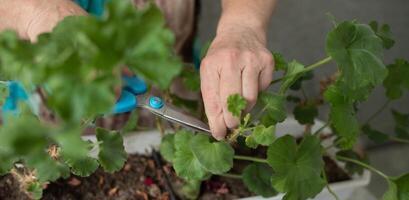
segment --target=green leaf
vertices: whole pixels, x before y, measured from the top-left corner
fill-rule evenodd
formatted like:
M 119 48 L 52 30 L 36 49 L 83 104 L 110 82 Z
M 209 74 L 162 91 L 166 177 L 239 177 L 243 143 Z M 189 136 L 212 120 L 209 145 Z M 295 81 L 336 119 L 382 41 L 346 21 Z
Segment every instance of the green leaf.
M 186 181 L 181 190 L 182 190 L 183 195 L 188 199 L 197 199 L 198 195 L 199 197 L 201 184 L 202 181 L 198 180 L 188 180 L 190 181 Z
M 12 157 L 3 152 L 2 154 L 1 150 L 0 148 L 0 161 L 1 159 L 0 166 L 0 176 L 2 176 L 6 174 L 13 168 L 14 164 L 14 163 L 18 161 L 18 158 L 16 157 Z
M 409 199 L 409 173 L 406 174 L 401 176 L 394 180 L 394 181 L 397 186 L 398 195 L 398 199 L 402 199 L 406 200 Z
M 160 152 L 163 158 L 167 161 L 172 163 L 174 159 L 174 155 L 176 150 L 175 147 L 174 141 L 175 139 L 175 135 L 173 134 L 167 134 L 162 138 L 160 146 Z
M 193 137 L 193 133 L 183 130 L 176 133 L 174 138 L 176 153 L 175 151 L 173 162 L 173 166 L 175 170 L 177 175 L 185 179 L 190 180 L 202 180 L 208 177 L 209 173 L 201 164 L 192 151 L 189 144 Z
M 409 174 L 405 174 L 397 178 L 391 178 L 391 180 L 388 180 L 388 183 L 389 187 L 386 193 L 384 194 L 383 199 L 384 200 L 405 200 L 409 199 Z
M 259 125 L 255 127 L 251 135 L 251 137 L 253 137 L 255 142 L 262 145 L 267 146 L 273 143 L 276 138 L 275 135 L 275 127 L 274 125 L 267 127 L 266 127 L 263 125 Z
M 301 77 L 303 76 L 303 73 L 300 73 L 304 70 L 304 66 L 300 63 L 294 60 L 288 64 L 288 68 L 287 68 L 285 76 L 283 77 L 284 79 L 282 84 L 280 87 L 280 94 L 284 94 L 288 89 L 289 88 Z
M 302 86 L 303 81 L 311 80 L 314 76 L 313 71 L 310 71 L 303 73 L 290 87 L 291 90 L 300 90 Z
M 19 81 L 27 85 L 47 85 L 47 105 L 58 117 L 64 121 L 78 124 L 83 119 L 110 112 L 115 103 L 114 87 L 119 85 L 121 68 L 126 65 L 139 76 L 148 82 L 154 84 L 162 89 L 166 89 L 174 77 L 179 74 L 181 67 L 180 59 L 173 54 L 173 46 L 174 38 L 170 30 L 165 28 L 165 21 L 158 7 L 148 6 L 143 9 L 135 9 L 131 2 L 125 1 L 111 1 L 107 7 L 105 17 L 97 18 L 90 16 L 75 16 L 64 18 L 51 32 L 40 35 L 38 40 L 35 44 L 25 40 L 19 40 L 15 33 L 8 32 L 0 34 L 0 73 L 9 79 Z
M 200 91 L 200 75 L 198 71 L 191 67 L 184 67 L 183 72 L 182 70 L 181 76 L 183 83 L 184 86 L 188 89 L 195 92 Z
M 130 22 L 128 30 L 130 35 L 132 28 L 137 39 L 134 39 L 135 43 L 129 43 L 135 46 L 125 57 L 126 63 L 135 73 L 149 81 L 151 81 L 157 85 L 162 89 L 166 89 L 169 85 L 173 78 L 179 74 L 182 68 L 180 59 L 172 54 L 172 45 L 174 41 L 174 36 L 170 31 L 164 28 L 165 21 L 161 11 L 155 6 L 151 6 L 139 17 L 133 26 Z M 135 9 L 131 6 L 128 6 L 128 10 Z M 142 29 L 142 24 L 144 25 Z
M 250 135 L 251 136 L 247 136 L 245 139 L 245 143 L 247 147 L 252 148 L 254 149 L 258 147 L 258 143 L 255 141 L 254 136 Z
M 208 171 L 214 174 L 222 174 L 228 171 L 232 168 L 233 164 L 233 160 L 234 152 L 233 148 L 227 143 L 223 141 L 220 142 L 214 141 L 210 137 L 203 134 L 196 134 L 190 142 L 190 147 L 194 155 L 203 167 Z
M 129 117 L 125 125 L 122 127 L 121 132 L 125 134 L 136 130 L 138 125 L 138 112 L 139 111 L 135 110 L 131 112 Z
M 395 42 L 392 37 L 392 35 L 390 31 L 390 27 L 388 24 L 384 24 L 380 27 L 378 27 L 378 23 L 375 21 L 371 21 L 369 24 L 369 25 L 374 32 L 375 32 L 378 37 L 382 39 L 383 45 L 383 46 L 385 49 L 389 49 L 393 47 L 395 43 Z
M 231 112 L 233 116 L 238 117 L 240 117 L 243 110 L 246 108 L 247 102 L 241 95 L 237 94 L 233 94 L 228 97 L 227 102 L 229 112 Z
M 324 163 L 322 159 L 320 140 L 316 137 L 311 135 L 305 137 L 299 146 L 296 144 L 296 140 L 291 136 L 287 135 L 277 139 L 268 149 L 267 156 L 268 164 L 272 167 L 275 173 L 272 178 L 272 184 L 275 189 L 280 192 L 285 193 L 284 199 L 289 200 L 302 200 L 313 197 L 321 191 L 325 185 L 325 180 L 320 176 L 323 169 Z
M 37 179 L 41 182 L 54 181 L 63 176 L 67 174 L 68 174 L 69 170 L 68 166 L 57 161 L 52 159 L 45 151 L 41 152 L 38 152 L 34 153 L 34 152 L 30 155 L 24 157 L 27 166 L 32 169 L 35 169 Z
M 351 150 L 342 150 L 344 151 L 340 151 L 335 155 L 340 156 L 350 158 L 354 160 L 359 160 L 359 161 L 364 163 L 369 164 L 369 161 L 367 157 L 363 157 L 359 155 L 355 152 Z M 362 175 L 365 168 L 364 168 L 360 165 L 350 162 L 345 162 L 345 168 L 350 175 L 352 175 L 356 173 L 360 175 Z
M 392 110 L 392 114 L 395 122 L 395 130 L 397 137 L 404 139 L 409 139 L 409 114 L 404 114 L 399 112 L 395 110 Z
M 101 128 L 96 128 L 96 136 L 99 143 L 99 151 L 98 156 L 99 162 L 104 169 L 108 172 L 112 173 L 120 170 L 123 166 L 127 158 L 127 154 L 125 151 L 123 144 L 123 140 L 122 136 L 119 132 L 106 130 Z
M 12 156 L 24 156 L 39 152 L 43 152 L 47 147 L 47 142 L 44 138 L 50 134 L 51 128 L 49 129 L 46 128 L 33 116 L 16 117 L 12 116 L 5 119 L 7 122 L 0 130 L 0 144 L 1 150 L 7 153 Z
M 73 159 L 79 159 L 85 157 L 87 157 L 89 152 L 89 146 L 87 142 L 81 139 L 79 130 L 73 128 L 69 130 L 63 130 L 65 131 L 51 136 L 57 141 L 58 146 L 64 153 L 64 155 Z
M 356 118 L 356 113 L 353 104 L 345 97 L 343 95 L 339 88 L 335 85 L 331 85 L 324 93 L 324 97 L 330 104 L 330 120 L 331 124 L 335 130 L 335 132 L 338 136 L 337 141 L 341 148 L 346 149 L 350 149 L 355 143 L 359 135 L 360 131 L 360 127 L 358 122 Z
M 275 63 L 275 67 L 274 65 L 276 71 L 281 70 L 286 71 L 288 67 L 288 63 L 287 62 L 283 56 L 283 55 L 279 53 L 273 52 L 274 61 Z
M 286 116 L 285 103 L 285 96 L 274 93 L 262 92 L 259 96 L 259 101 L 264 112 L 260 120 L 261 123 L 267 127 L 274 125 L 285 120 Z
M 349 98 L 357 100 L 365 100 L 368 96 L 372 89 L 383 81 L 387 74 L 387 70 L 382 62 L 382 54 L 383 52 L 382 41 L 371 29 L 368 25 L 359 24 L 354 21 L 347 21 L 342 23 L 341 23 L 333 30 L 327 36 L 326 48 L 327 54 L 331 56 L 336 62 L 340 71 L 340 75 L 338 78 L 338 85 L 342 93 Z
M 271 179 L 273 175 L 273 171 L 272 168 L 265 164 L 257 163 L 253 163 L 249 165 L 243 170 L 242 177 L 244 183 L 250 191 L 254 192 L 255 194 L 260 195 L 264 197 L 270 197 L 276 195 L 277 193 L 274 189 L 271 182 Z
M 85 177 L 89 176 L 90 175 L 98 169 L 99 165 L 98 161 L 95 159 L 90 157 L 86 157 L 78 159 L 79 158 L 73 159 L 66 156 L 63 156 L 64 161 L 66 162 L 71 169 L 72 173 L 78 176 Z
M 318 109 L 316 103 L 312 101 L 307 101 L 307 102 L 299 104 L 294 108 L 293 113 L 296 120 L 301 124 L 314 124 L 314 120 L 318 115 Z
M 366 135 L 367 135 L 369 139 L 370 139 L 374 142 L 379 144 L 384 143 L 387 141 L 388 141 L 389 137 L 388 135 L 377 130 L 371 128 L 370 125 L 366 125 L 362 127 L 362 132 Z
M 29 194 L 31 198 L 36 199 L 41 199 L 43 195 L 43 188 L 41 183 L 37 182 L 32 182 L 30 183 L 29 183 L 26 189 Z
M 391 64 L 387 66 L 388 74 L 383 83 L 384 88 L 385 87 L 386 91 L 386 95 L 389 99 L 393 100 L 398 99 L 403 95 L 405 91 L 409 90 L 409 79 L 406 77 L 409 77 L 409 62 L 403 59 L 396 59 L 394 64 Z

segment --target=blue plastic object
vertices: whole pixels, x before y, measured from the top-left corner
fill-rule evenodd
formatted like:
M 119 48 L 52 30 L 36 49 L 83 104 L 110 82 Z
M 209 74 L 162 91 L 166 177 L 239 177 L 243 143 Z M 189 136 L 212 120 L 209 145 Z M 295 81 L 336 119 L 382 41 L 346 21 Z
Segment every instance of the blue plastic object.
M 19 101 L 26 101 L 28 100 L 28 96 L 21 84 L 15 81 L 10 81 L 9 80 L 8 85 L 9 94 L 4 103 L 2 107 L 3 116 L 4 115 L 11 113 L 12 114 L 17 114 L 19 113 L 18 106 Z
M 98 16 L 102 16 L 104 11 L 104 6 L 107 1 L 108 0 L 75 0 L 76 3 L 89 13 Z
M 146 83 L 142 80 L 135 76 L 130 77 L 124 76 L 122 77 L 123 85 L 121 95 L 114 107 L 113 112 L 115 114 L 129 112 L 136 108 L 138 104 L 137 100 L 135 96 L 138 95 L 146 93 L 147 89 L 147 87 Z
M 151 96 L 149 99 L 149 106 L 155 109 L 159 109 L 163 107 L 164 104 L 162 99 L 158 97 L 154 96 Z
M 147 87 L 146 83 L 142 80 L 135 76 L 129 77 L 124 76 L 122 77 L 123 85 L 124 89 L 125 89 L 131 92 L 131 93 L 138 94 L 142 94 L 146 93 L 147 89 Z
M 120 97 L 114 107 L 114 109 L 113 113 L 117 114 L 118 113 L 122 113 L 129 112 L 136 108 L 137 104 L 137 100 L 134 94 L 126 90 L 123 90 Z

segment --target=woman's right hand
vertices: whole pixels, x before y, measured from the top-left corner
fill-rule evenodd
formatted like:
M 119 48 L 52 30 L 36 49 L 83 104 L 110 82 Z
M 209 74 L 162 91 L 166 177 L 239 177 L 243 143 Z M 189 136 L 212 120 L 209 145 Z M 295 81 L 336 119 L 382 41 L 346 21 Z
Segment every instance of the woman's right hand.
M 36 41 L 37 36 L 42 33 L 51 31 L 57 24 L 60 21 L 66 16 L 79 15 L 86 15 L 87 13 L 72 1 L 68 0 L 11 0 L 0 0 L 0 13 L 2 13 L 0 17 L 0 31 L 10 29 L 16 31 L 21 38 L 28 39 L 32 41 Z

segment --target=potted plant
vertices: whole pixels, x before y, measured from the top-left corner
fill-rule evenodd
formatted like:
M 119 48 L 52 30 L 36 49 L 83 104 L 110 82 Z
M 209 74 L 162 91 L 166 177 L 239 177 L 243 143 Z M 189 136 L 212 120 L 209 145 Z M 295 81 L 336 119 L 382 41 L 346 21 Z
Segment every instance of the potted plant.
M 393 44 L 388 24 L 380 26 L 375 22 L 365 25 L 354 20 L 336 23 L 326 38 L 327 57 L 307 66 L 295 61 L 287 63 L 281 54 L 274 53 L 277 71 L 284 71 L 283 77 L 275 80 L 271 84 L 280 84 L 278 91 L 261 92 L 256 108 L 249 114 L 242 113 L 247 103 L 240 95 L 234 94 L 228 98 L 229 111 L 241 119 L 240 126 L 233 130 L 226 141 L 217 141 L 203 133 L 193 133 L 176 126 L 169 127 L 176 134 L 158 134 L 170 131 L 152 131 L 147 134 L 125 135 L 118 131 L 95 128 L 96 137 L 83 141 L 81 134 L 105 113 L 109 113 L 115 102 L 114 87 L 119 84 L 122 66 L 127 66 L 136 74 L 154 86 L 165 91 L 164 95 L 174 104 L 194 109 L 200 107 L 200 103 L 183 99 L 169 92 L 169 85 L 175 77 L 180 76 L 190 89 L 197 90 L 197 74 L 182 68 L 180 60 L 171 53 L 173 36 L 164 26 L 164 22 L 159 10 L 153 6 L 137 11 L 125 1 L 114 1 L 109 3 L 107 14 L 101 19 L 90 17 L 70 17 L 64 20 L 50 33 L 42 34 L 36 43 L 19 39 L 14 32 L 5 32 L 0 35 L 0 75 L 3 80 L 15 80 L 20 82 L 2 82 L 7 88 L 16 87 L 25 89 L 29 93 L 6 91 L 2 93 L 12 99 L 11 112 L 3 112 L 3 124 L 0 129 L 0 174 L 13 174 L 19 186 L 33 199 L 41 198 L 43 189 L 54 194 L 82 184 L 88 187 L 82 191 L 82 198 L 103 198 L 89 191 L 104 189 L 101 195 L 134 198 L 204 198 L 208 195 L 226 195 L 230 193 L 240 197 L 259 195 L 263 197 L 290 199 L 303 199 L 314 198 L 325 188 L 338 200 L 338 190 L 328 182 L 349 179 L 356 173 L 361 174 L 369 170 L 385 178 L 390 186 L 383 199 L 405 199 L 409 194 L 409 174 L 391 177 L 370 166 L 362 155 L 353 151 L 361 132 L 378 143 L 388 140 L 409 143 L 409 115 L 393 111 L 396 122 L 396 136 L 384 134 L 370 127 L 370 121 L 380 113 L 376 113 L 365 123 L 360 125 L 355 116 L 359 109 L 359 103 L 366 100 L 374 87 L 384 84 L 389 102 L 402 96 L 403 91 L 409 88 L 409 83 L 405 77 L 409 75 L 409 63 L 401 58 L 386 67 L 382 61 L 383 50 L 391 48 Z M 339 71 L 320 84 L 321 95 L 315 98 L 303 96 L 302 81 L 311 79 L 313 69 L 335 62 Z M 161 135 L 160 151 L 164 159 L 172 165 L 174 170 L 154 153 L 152 157 L 132 156 L 127 160 L 126 150 L 131 153 L 142 153 L 130 147 L 142 147 L 131 141 L 158 141 Z M 296 121 L 306 128 L 302 131 L 291 135 L 277 129 L 292 123 L 290 118 L 283 124 L 287 117 L 286 102 L 296 104 L 293 113 Z M 317 123 L 318 106 L 330 104 L 329 122 Z M 246 194 L 229 191 L 228 182 L 233 180 L 235 188 L 241 183 Z M 120 179 L 129 190 L 120 190 Z M 115 172 L 113 177 L 109 177 L 102 171 Z M 136 179 L 131 179 L 129 174 L 137 174 Z

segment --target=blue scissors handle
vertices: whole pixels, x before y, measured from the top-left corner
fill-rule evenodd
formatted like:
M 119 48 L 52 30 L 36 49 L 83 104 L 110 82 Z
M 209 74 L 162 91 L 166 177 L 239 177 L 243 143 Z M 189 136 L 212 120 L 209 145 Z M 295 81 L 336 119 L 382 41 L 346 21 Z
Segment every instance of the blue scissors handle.
M 129 112 L 136 108 L 138 106 L 138 102 L 137 98 L 134 97 L 136 96 L 145 94 L 147 91 L 147 87 L 146 83 L 142 80 L 135 76 L 130 77 L 124 76 L 122 77 L 123 85 L 121 95 L 115 105 L 112 112 L 114 114 Z

